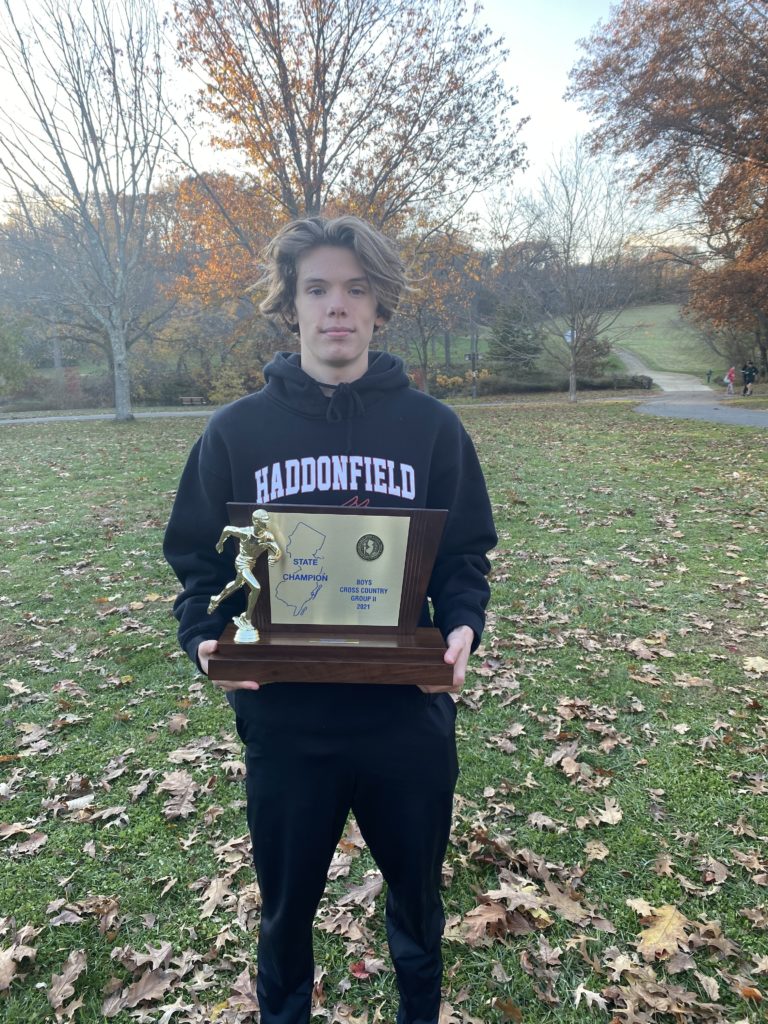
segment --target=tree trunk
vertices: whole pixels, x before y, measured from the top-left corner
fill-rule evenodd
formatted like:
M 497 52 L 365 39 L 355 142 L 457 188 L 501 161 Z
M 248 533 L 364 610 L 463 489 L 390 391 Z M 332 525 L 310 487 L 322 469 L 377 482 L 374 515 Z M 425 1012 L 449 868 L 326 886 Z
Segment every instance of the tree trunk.
M 418 346 L 419 370 L 421 380 L 419 385 L 424 394 L 430 394 L 428 373 L 429 363 L 429 343 L 427 339 L 422 339 Z
M 569 371 L 569 402 L 577 402 L 577 379 L 575 355 L 572 344 L 571 349 L 571 355 Z
M 55 331 L 52 338 L 53 365 L 55 370 L 60 371 L 63 369 L 63 359 L 60 339 L 57 331 Z
M 444 363 L 446 370 L 449 370 L 451 366 L 451 337 L 450 333 L 447 329 L 444 333 Z
M 115 404 L 115 418 L 119 421 L 128 421 L 134 418 L 132 413 L 130 391 L 130 378 L 128 364 L 128 354 L 123 331 L 117 328 L 110 331 L 110 341 L 112 360 Z
M 759 327 L 756 338 L 760 352 L 760 356 L 761 370 L 764 377 L 768 378 L 768 315 L 762 311 L 758 311 L 757 316 Z
M 66 381 L 63 364 L 63 360 L 61 344 L 58 331 L 54 330 L 52 341 L 53 369 L 54 371 L 53 378 L 55 389 L 63 395 L 66 393 Z
M 477 373 L 479 357 L 479 333 L 474 319 L 472 319 L 470 329 L 471 335 L 470 339 L 471 349 L 471 356 L 472 384 L 471 393 L 473 398 L 477 398 Z

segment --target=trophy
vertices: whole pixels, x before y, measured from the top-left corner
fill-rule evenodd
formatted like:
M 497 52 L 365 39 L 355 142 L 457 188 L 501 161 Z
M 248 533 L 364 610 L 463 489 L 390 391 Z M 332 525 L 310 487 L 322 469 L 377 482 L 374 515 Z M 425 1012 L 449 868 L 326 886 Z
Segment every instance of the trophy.
M 256 509 L 252 514 L 252 525 L 240 528 L 232 525 L 225 527 L 216 546 L 217 552 L 222 554 L 225 541 L 231 538 L 239 541 L 239 549 L 235 561 L 236 576 L 219 594 L 211 598 L 207 610 L 209 615 L 225 600 L 243 586 L 248 587 L 249 593 L 245 612 L 233 618 L 233 623 L 237 628 L 233 639 L 235 643 L 253 643 L 260 639 L 258 631 L 253 624 L 253 613 L 262 588 L 254 573 L 256 562 L 262 553 L 269 552 L 269 560 L 272 565 L 283 556 L 273 535 L 267 528 L 269 514 L 263 509 Z
M 242 587 L 248 591 L 246 610 L 227 625 L 209 662 L 210 677 L 223 680 L 253 679 L 259 682 L 341 682 L 451 685 L 453 668 L 444 663 L 445 644 L 438 629 L 417 627 L 447 514 L 447 510 L 308 506 L 302 505 L 229 503 L 230 526 L 225 527 L 217 545 L 219 553 L 230 538 L 238 543 L 234 579 L 210 601 L 209 612 Z

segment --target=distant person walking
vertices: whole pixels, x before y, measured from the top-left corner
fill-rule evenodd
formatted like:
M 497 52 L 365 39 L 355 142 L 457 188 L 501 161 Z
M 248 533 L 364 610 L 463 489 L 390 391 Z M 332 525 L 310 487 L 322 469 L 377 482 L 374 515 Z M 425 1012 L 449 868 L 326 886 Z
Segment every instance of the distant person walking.
M 726 386 L 726 396 L 734 396 L 734 385 L 736 374 L 736 370 L 735 366 L 731 366 L 728 370 L 723 379 L 723 381 Z
M 746 396 L 751 396 L 753 392 L 753 386 L 759 375 L 758 367 L 751 360 L 746 366 L 745 393 Z
M 749 374 L 748 365 L 745 361 L 741 368 L 742 384 L 742 396 L 746 396 L 748 393 L 748 386 Z

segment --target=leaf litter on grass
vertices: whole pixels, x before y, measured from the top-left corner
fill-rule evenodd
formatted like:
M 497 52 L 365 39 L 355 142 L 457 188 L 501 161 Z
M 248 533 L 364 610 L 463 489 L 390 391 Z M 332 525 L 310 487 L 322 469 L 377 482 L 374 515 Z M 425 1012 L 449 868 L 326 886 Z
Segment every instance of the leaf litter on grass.
M 493 559 L 494 600 L 482 649 L 459 703 L 462 772 L 446 869 L 446 980 L 442 1019 L 460 1024 L 527 1019 L 706 1022 L 760 1020 L 766 988 L 765 948 L 768 941 L 765 670 L 768 654 L 768 589 L 765 584 L 767 455 L 745 431 L 639 420 L 623 408 L 560 408 L 465 413 L 488 474 L 501 540 Z M 2 602 L 6 659 L 0 673 L 4 705 L 0 846 L 6 872 L 0 923 L 0 984 L 8 1020 L 235 1022 L 257 1020 L 253 969 L 260 900 L 244 828 L 241 751 L 226 708 L 176 652 L 169 609 L 176 587 L 158 552 L 162 526 L 194 426 L 63 427 L 59 436 L 25 429 L 5 452 L 16 468 L 0 506 L 8 557 Z M 394 982 L 384 952 L 382 883 L 352 822 L 336 855 L 318 918 L 314 1019 L 372 1023 L 394 1017 Z

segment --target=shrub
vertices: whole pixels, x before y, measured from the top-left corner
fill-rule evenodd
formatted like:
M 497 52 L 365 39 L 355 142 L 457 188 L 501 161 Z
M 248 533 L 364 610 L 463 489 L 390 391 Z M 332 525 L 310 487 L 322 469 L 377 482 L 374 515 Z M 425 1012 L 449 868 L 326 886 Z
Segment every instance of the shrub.
M 83 376 L 81 380 L 81 386 L 83 398 L 83 407 L 90 408 L 97 408 L 112 407 L 114 403 L 115 392 L 112 377 L 108 370 Z
M 584 390 L 593 390 L 610 389 L 614 390 L 633 389 L 642 389 L 649 390 L 652 386 L 652 378 L 644 375 L 614 375 L 608 376 L 577 378 L 577 387 Z M 565 390 L 569 387 L 566 379 Z
M 450 397 L 463 394 L 467 395 L 471 393 L 472 387 L 472 371 L 461 368 L 460 372 L 454 367 L 444 370 L 431 372 L 429 376 L 430 393 L 436 397 Z M 493 379 L 492 373 L 488 369 L 484 368 L 477 372 L 478 390 L 481 384 L 488 386 Z
M 564 374 L 555 375 L 538 372 L 518 376 L 506 369 L 499 369 L 494 371 L 486 385 L 478 389 L 481 394 L 506 394 L 541 393 L 557 391 L 569 391 L 569 377 Z M 617 374 L 600 376 L 577 376 L 577 390 L 625 390 L 650 389 L 652 385 L 652 378 L 642 375 L 622 375 Z
M 131 367 L 131 398 L 138 403 L 148 405 L 174 405 L 179 404 L 181 396 L 201 394 L 199 382 L 189 373 L 178 371 L 176 367 L 157 361 L 146 360 Z

